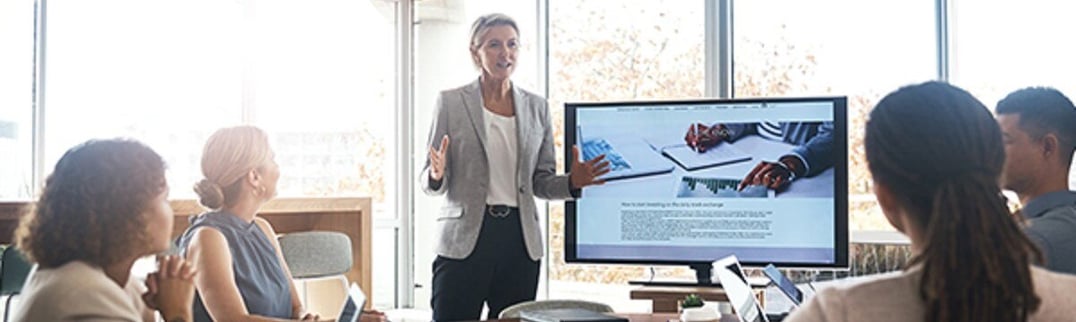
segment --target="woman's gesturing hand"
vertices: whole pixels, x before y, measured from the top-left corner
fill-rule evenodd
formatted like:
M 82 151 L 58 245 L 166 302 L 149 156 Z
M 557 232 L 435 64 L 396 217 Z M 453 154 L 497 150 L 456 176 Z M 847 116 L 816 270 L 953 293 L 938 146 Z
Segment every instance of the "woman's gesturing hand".
M 580 151 L 578 146 L 573 146 L 573 157 L 571 161 L 570 174 L 570 183 L 572 189 L 578 189 L 592 185 L 602 185 L 606 181 L 597 178 L 611 171 L 610 162 L 605 160 L 605 154 L 601 155 L 590 160 L 580 160 Z
M 447 161 L 446 154 L 449 143 L 449 138 L 446 134 L 441 141 L 440 148 L 435 150 L 433 146 L 429 146 L 429 156 L 430 168 L 429 175 L 431 180 L 436 181 L 440 181 L 443 177 Z

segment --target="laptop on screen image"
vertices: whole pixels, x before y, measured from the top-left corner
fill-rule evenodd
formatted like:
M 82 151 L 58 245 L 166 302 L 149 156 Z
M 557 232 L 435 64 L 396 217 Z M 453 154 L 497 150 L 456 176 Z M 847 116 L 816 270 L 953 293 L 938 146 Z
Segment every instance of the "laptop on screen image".
M 348 290 L 348 295 L 343 304 L 337 319 L 337 322 L 358 322 L 367 301 L 366 295 L 356 283 L 352 283 Z
M 629 134 L 610 136 L 599 136 L 585 137 L 581 126 L 576 126 L 576 136 L 583 160 L 590 160 L 604 154 L 606 159 L 610 164 L 610 172 L 599 178 L 607 180 L 623 179 L 648 175 L 668 173 L 675 169 L 672 164 L 651 148 L 650 144 L 637 135 Z
M 713 269 L 715 274 L 718 278 L 735 313 L 741 322 L 769 322 L 768 318 L 765 314 L 755 297 L 755 293 L 749 284 L 738 260 L 735 255 L 732 255 L 718 260 L 713 263 Z

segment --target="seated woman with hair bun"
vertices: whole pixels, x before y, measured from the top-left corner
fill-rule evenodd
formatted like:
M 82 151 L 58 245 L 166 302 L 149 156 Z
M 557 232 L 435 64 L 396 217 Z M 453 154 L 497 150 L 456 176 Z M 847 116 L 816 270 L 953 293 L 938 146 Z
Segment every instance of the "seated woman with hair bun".
M 201 272 L 194 282 L 197 288 L 194 305 L 194 321 L 245 321 L 318 320 L 321 316 L 304 310 L 277 240 L 275 231 L 268 221 L 257 216 L 259 208 L 276 196 L 277 184 L 280 174 L 267 134 L 259 128 L 248 126 L 238 126 L 218 130 L 208 140 L 204 148 L 201 164 L 204 177 L 194 187 L 202 205 L 211 210 L 191 219 L 191 225 L 177 242 L 186 257 Z M 362 316 L 363 321 L 372 322 L 385 320 L 382 312 L 366 311 Z
M 193 309 L 195 321 L 240 321 L 317 320 L 320 316 L 304 311 L 272 227 L 266 220 L 256 215 L 260 207 L 275 196 L 277 183 L 280 174 L 266 133 L 256 127 L 240 126 L 217 130 L 208 140 L 204 148 L 201 163 L 204 178 L 193 187 L 200 199 L 200 203 L 211 211 L 191 218 L 191 225 L 177 242 L 187 259 L 201 272 L 194 282 L 197 288 Z

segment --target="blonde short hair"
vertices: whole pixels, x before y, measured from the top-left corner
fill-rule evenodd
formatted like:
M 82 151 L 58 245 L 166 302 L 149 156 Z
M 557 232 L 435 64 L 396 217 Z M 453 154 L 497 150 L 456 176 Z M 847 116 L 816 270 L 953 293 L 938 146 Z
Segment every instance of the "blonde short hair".
M 244 176 L 265 164 L 271 158 L 271 150 L 268 135 L 261 129 L 251 126 L 237 126 L 220 129 L 210 136 L 205 145 L 201 161 L 201 167 L 204 178 L 195 184 L 194 191 L 199 195 L 199 202 L 205 207 L 215 210 L 234 203 L 238 197 Z
M 492 27 L 501 26 L 509 26 L 515 30 L 518 35 L 519 31 L 516 21 L 507 15 L 500 13 L 492 13 L 481 16 L 474 21 L 470 30 L 470 41 L 469 48 L 472 53 L 476 51 L 481 45 L 481 37 L 485 35 Z M 472 56 L 472 62 L 476 68 L 481 69 L 481 64 L 476 57 Z

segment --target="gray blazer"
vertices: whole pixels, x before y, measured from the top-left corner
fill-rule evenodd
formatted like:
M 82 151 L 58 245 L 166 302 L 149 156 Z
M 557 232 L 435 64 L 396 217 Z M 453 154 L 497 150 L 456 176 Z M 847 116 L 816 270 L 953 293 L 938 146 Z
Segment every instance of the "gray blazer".
M 467 258 L 474 249 L 484 219 L 489 177 L 489 166 L 485 151 L 486 137 L 480 84 L 477 80 L 465 86 L 441 92 L 438 98 L 434 117 L 429 134 L 427 146 L 439 147 L 442 137 L 447 134 L 450 140 L 446 156 L 447 164 L 440 186 L 434 187 L 429 179 L 430 162 L 428 156 L 418 180 L 428 195 L 447 195 L 437 217 L 437 221 L 440 234 L 436 248 L 437 255 L 455 259 Z M 568 176 L 556 174 L 552 127 L 546 99 L 513 85 L 512 92 L 514 101 L 518 143 L 517 190 L 523 236 L 530 259 L 539 260 L 543 254 L 543 243 L 534 196 L 546 199 L 568 199 L 572 197 Z

